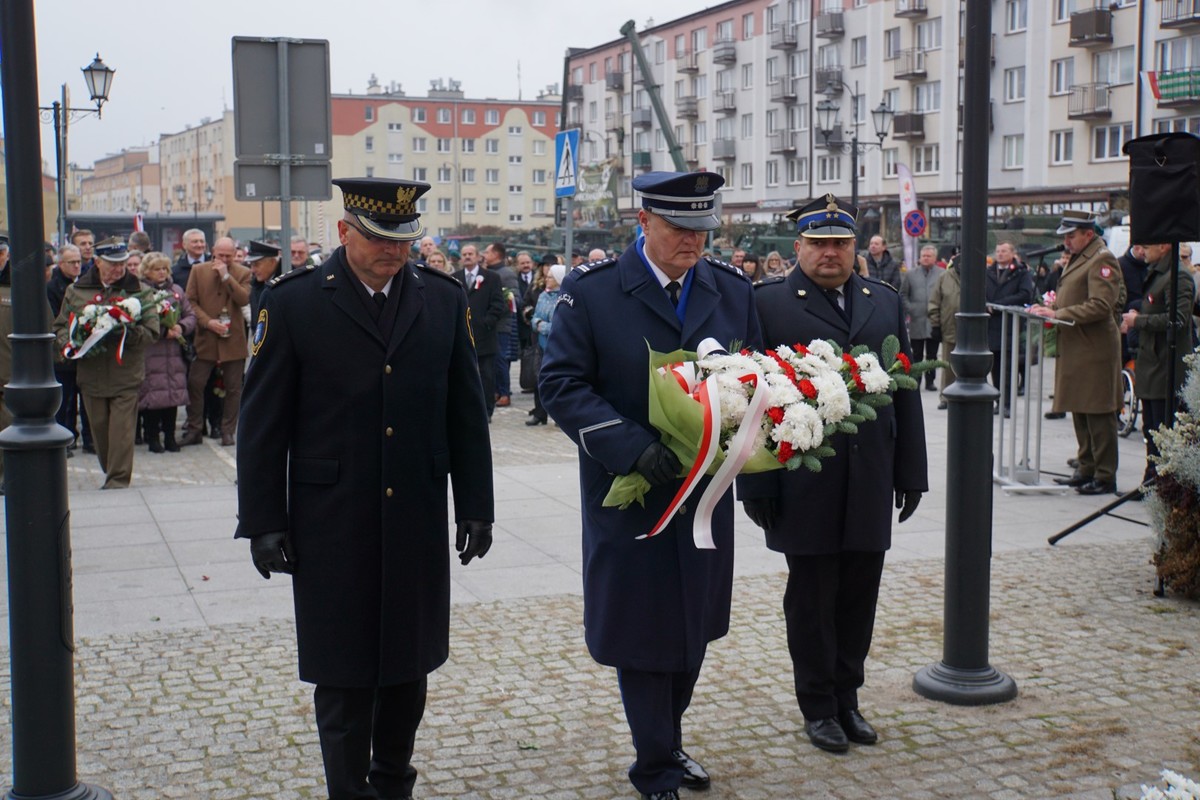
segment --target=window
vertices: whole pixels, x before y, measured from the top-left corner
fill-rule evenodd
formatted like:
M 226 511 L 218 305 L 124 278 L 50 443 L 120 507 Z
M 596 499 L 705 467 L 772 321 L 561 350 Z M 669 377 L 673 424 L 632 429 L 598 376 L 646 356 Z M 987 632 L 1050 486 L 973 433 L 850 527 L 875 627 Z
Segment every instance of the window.
M 510 155 L 508 158 L 508 163 L 511 165 L 518 165 L 522 163 L 522 156 L 518 155 Z
M 374 152 L 374 136 L 366 136 L 364 139 L 365 152 L 370 153 Z
M 801 78 L 808 77 L 809 73 L 809 55 L 808 50 L 801 50 L 791 56 L 789 66 L 791 75 Z
M 773 85 L 779 82 L 779 77 L 778 68 L 779 66 L 777 57 L 771 57 L 766 60 L 765 65 L 765 80 L 768 85 Z
M 851 66 L 855 67 L 864 66 L 867 60 L 867 36 L 853 38 L 851 41 Z
M 464 138 L 460 140 L 460 152 L 465 153 L 474 153 L 475 151 L 476 140 Z
M 387 122 L 387 130 L 390 132 L 398 132 L 402 131 L 402 123 L 396 122 Z
M 499 169 L 493 168 L 485 169 L 485 182 L 488 184 L 499 184 Z
M 743 114 L 741 117 L 741 137 L 745 139 L 752 138 L 754 133 L 753 118 L 753 114 Z
M 463 213 L 475 213 L 476 209 L 476 202 L 474 198 L 463 198 L 462 203 L 462 209 Z
M 778 121 L 779 115 L 778 109 L 768 108 L 765 115 L 765 131 L 769 134 L 773 133 L 779 130 L 780 128 Z
M 533 114 L 532 124 L 536 127 L 545 127 L 547 118 L 545 111 L 534 111 Z
M 499 213 L 500 209 L 500 202 L 498 198 L 487 198 L 485 201 L 485 209 L 486 213 L 493 214 Z
M 1132 122 L 1112 125 L 1096 127 L 1093 131 L 1093 160 L 1098 161 L 1116 160 L 1122 158 L 1121 149 L 1125 142 L 1132 138 Z
M 936 174 L 940 168 L 940 158 L 939 145 L 935 144 L 929 144 L 913 147 L 913 174 Z
M 450 166 L 438 167 L 437 178 L 438 183 L 447 183 L 451 182 L 453 170 Z
M 1157 69 L 1162 71 L 1188 69 L 1200 63 L 1200 36 L 1189 36 L 1167 39 L 1156 43 L 1156 51 L 1155 62 Z
M 388 153 L 387 159 L 389 163 L 399 163 L 403 161 L 403 154 L 399 153 Z
M 436 150 L 440 153 L 448 153 L 452 152 L 452 140 L 448 138 L 438 138 Z
M 1073 131 L 1069 130 L 1051 131 L 1051 165 L 1058 165 L 1072 164 L 1073 160 Z
M 427 141 L 425 137 L 414 137 L 412 141 L 412 148 L 413 152 L 418 152 L 422 153 L 427 151 Z
M 523 129 L 521 126 L 509 126 L 507 130 L 508 134 L 518 136 L 522 135 Z M 595 103 L 590 104 L 594 109 Z
M 588 79 L 589 83 L 594 83 L 597 79 L 597 62 L 591 62 L 588 66 L 588 71 L 589 75 Z
M 753 164 L 741 164 L 741 188 L 753 188 Z
M 452 116 L 451 109 L 447 108 L 439 108 L 437 111 L 437 122 L 439 123 L 446 124 L 451 123 L 451 118 Z
M 922 84 L 918 84 L 915 88 L 915 112 L 921 114 L 926 114 L 941 111 L 940 82 L 935 81 Z
M 544 156 L 547 152 L 547 144 L 545 140 L 535 139 L 532 143 L 532 155 L 537 156 Z
M 369 104 L 364 107 L 364 117 L 365 121 L 370 122 L 374 121 L 375 117 L 375 108 Z
M 1027 22 L 1028 4 L 1027 0 L 1006 0 L 1005 15 L 1005 33 L 1015 33 L 1025 31 L 1027 27 Z
M 427 168 L 423 167 L 414 167 L 412 171 L 413 180 L 425 182 L 427 179 Z
M 884 106 L 893 111 L 899 111 L 899 89 L 894 88 L 883 91 L 883 102 Z
M 1068 94 L 1074 82 L 1073 67 L 1073 58 L 1066 58 L 1051 61 L 1051 95 L 1057 95 Z
M 766 172 L 765 170 L 766 183 L 768 187 L 778 186 L 779 182 L 779 165 L 778 160 L 773 159 L 766 162 Z
M 543 198 L 535 198 L 532 202 L 532 214 L 547 214 L 547 200 Z
M 1194 117 L 1173 117 L 1162 119 L 1154 120 L 1154 133 L 1183 132 L 1187 132 L 1200 135 L 1200 117 L 1192 116 Z
M 411 118 L 414 123 L 425 123 L 427 120 L 425 107 L 413 107 L 411 110 Z
M 424 214 L 428 212 L 428 198 L 423 197 L 418 199 L 417 204 L 417 212 L 420 214 Z
M 942 46 L 942 19 L 938 17 L 921 22 L 916 25 L 916 40 L 917 48 L 922 51 L 939 50 Z
M 452 213 L 452 202 L 451 198 L 438 198 L 438 213 Z
M 543 169 L 536 169 L 532 171 L 532 183 L 538 185 L 543 185 L 547 183 L 547 170 Z
M 521 194 L 523 190 L 522 185 L 508 185 L 508 194 Z
M 1066 22 L 1070 20 L 1070 15 L 1077 10 L 1077 0 L 1054 0 L 1054 10 L 1053 21 L 1056 23 Z
M 499 111 L 496 109 L 487 109 L 485 112 L 485 124 L 490 125 L 498 125 L 500 120 L 499 115 Z
M 366 174 L 365 177 L 374 177 L 374 166 L 368 166 L 365 170 Z
M 1025 99 L 1025 69 L 1023 66 L 1004 70 L 1004 98 L 1007 103 L 1022 101 Z
M 464 108 L 461 113 L 461 120 L 462 124 L 476 124 L 476 109 Z
M 1004 136 L 1002 141 L 1003 151 L 1003 169 L 1021 169 L 1024 165 L 1024 138 L 1023 134 L 1012 135 Z
M 485 144 L 485 153 L 490 154 L 498 154 L 499 150 L 499 140 L 495 138 L 488 138 L 484 140 Z
M 664 40 L 659 40 L 655 42 L 654 50 L 655 62 L 657 64 L 662 64 L 665 62 L 666 54 L 666 44 Z
M 817 158 L 817 168 L 816 179 L 817 183 L 835 183 L 840 181 L 840 170 L 841 160 L 839 156 L 821 156 Z
M 753 63 L 742 64 L 742 89 L 747 90 L 752 89 L 754 84 L 754 67 Z
M 884 178 L 897 178 L 898 149 L 894 148 L 887 148 L 882 151 L 883 163 Z
M 787 184 L 794 185 L 808 182 L 808 162 L 807 158 L 792 158 L 787 160 Z
M 472 184 L 476 182 L 476 170 L 473 168 L 463 168 L 461 171 L 461 179 L 463 183 L 470 183 Z
M 897 59 L 902 48 L 900 28 L 892 28 L 884 31 L 883 35 L 884 43 L 884 60 L 893 60 Z
M 1130 46 L 1094 54 L 1095 66 L 1094 74 L 1096 82 L 1118 85 L 1131 83 L 1134 79 L 1135 69 L 1134 47 Z
M 791 130 L 801 131 L 808 130 L 809 126 L 809 105 L 806 103 L 801 103 L 791 107 L 790 112 L 789 126 Z
M 755 15 L 752 13 L 747 13 L 742 16 L 742 36 L 743 40 L 749 40 L 753 38 L 755 29 Z
M 508 218 L 508 222 L 513 224 L 522 222 L 523 218 L 521 214 L 510 214 Z

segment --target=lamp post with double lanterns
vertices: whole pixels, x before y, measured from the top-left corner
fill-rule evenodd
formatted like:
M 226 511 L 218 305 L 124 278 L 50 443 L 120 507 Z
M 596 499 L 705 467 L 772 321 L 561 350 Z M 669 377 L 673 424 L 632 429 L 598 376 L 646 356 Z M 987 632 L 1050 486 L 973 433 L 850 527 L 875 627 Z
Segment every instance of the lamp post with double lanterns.
M 183 185 L 177 185 L 175 188 L 176 196 L 181 207 L 186 209 L 187 188 Z M 205 200 L 205 209 L 209 208 L 213 201 L 215 195 L 215 191 L 211 185 L 206 185 L 203 193 Z M 194 199 L 191 204 L 192 206 L 194 219 L 198 219 L 199 199 Z M 167 211 L 170 211 L 169 199 Z
M 882 148 L 883 141 L 890 131 L 895 112 L 883 102 L 870 112 L 878 143 L 860 142 L 858 138 L 858 119 L 853 120 L 851 126 L 851 139 L 849 143 L 851 158 L 851 202 L 856 208 L 858 204 L 858 157 L 872 147 Z M 840 127 L 838 116 L 840 106 L 826 98 L 816 105 L 817 126 L 824 138 L 826 144 L 830 146 L 833 135 Z M 860 96 L 856 82 L 853 90 L 842 80 L 831 81 L 852 91 L 851 97 L 852 115 L 856 115 Z
M 115 71 L 104 63 L 97 52 L 92 64 L 82 68 L 86 86 L 96 108 L 70 108 L 69 103 L 69 91 L 66 82 L 61 86 L 61 100 L 54 101 L 50 107 L 38 107 L 43 122 L 52 122 L 54 133 L 58 201 L 57 208 L 57 223 L 58 245 L 65 244 L 66 188 L 67 145 L 69 122 L 93 114 L 102 117 L 102 106 L 108 99 Z

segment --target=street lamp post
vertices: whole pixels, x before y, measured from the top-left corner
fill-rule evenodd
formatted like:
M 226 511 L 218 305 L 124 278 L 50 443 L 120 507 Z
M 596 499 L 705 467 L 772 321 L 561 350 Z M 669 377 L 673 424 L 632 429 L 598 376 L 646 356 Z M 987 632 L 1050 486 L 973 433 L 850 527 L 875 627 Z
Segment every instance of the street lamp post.
M 92 114 L 102 117 L 102 106 L 107 101 L 115 71 L 103 63 L 98 53 L 92 63 L 81 69 L 92 101 L 96 104 L 94 109 L 70 108 L 68 86 L 64 83 L 61 88 L 61 100 L 54 101 L 50 107 L 38 107 L 42 120 L 52 122 L 54 135 L 58 201 L 57 229 L 59 247 L 65 242 L 66 190 L 67 135 L 70 121 Z
M 850 148 L 851 160 L 851 204 L 858 207 L 858 157 L 872 147 L 882 148 L 883 141 L 889 133 L 895 112 L 882 102 L 870 113 L 878 143 L 859 143 L 857 119 L 852 121 Z M 817 125 L 827 144 L 835 132 L 841 125 L 837 117 L 840 107 L 827 98 L 816 105 Z M 862 96 L 858 93 L 857 82 L 852 90 L 844 81 L 839 80 L 835 82 L 851 91 L 852 115 L 857 113 L 858 100 Z

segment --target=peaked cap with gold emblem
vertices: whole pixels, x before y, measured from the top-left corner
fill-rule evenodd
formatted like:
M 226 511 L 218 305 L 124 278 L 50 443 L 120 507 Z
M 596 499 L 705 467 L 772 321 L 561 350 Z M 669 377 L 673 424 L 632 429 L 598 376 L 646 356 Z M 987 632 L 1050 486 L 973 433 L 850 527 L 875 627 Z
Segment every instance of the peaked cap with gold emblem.
M 793 211 L 787 215 L 787 219 L 796 222 L 798 235 L 808 238 L 848 238 L 855 237 L 857 232 L 856 221 L 858 210 L 855 206 L 840 200 L 831 194 L 826 194 Z
M 706 172 L 687 173 L 656 171 L 640 175 L 633 179 L 632 188 L 641 193 L 643 209 L 662 217 L 672 225 L 681 228 L 700 231 L 714 230 L 720 226 L 717 206 L 716 193 L 724 183 L 724 179 L 716 173 Z
M 430 184 L 424 182 L 381 178 L 342 178 L 331 181 L 342 190 L 344 209 L 352 215 L 367 233 L 380 238 L 397 241 L 413 241 L 421 238 L 426 232 L 417 212 L 417 199 L 430 189 Z

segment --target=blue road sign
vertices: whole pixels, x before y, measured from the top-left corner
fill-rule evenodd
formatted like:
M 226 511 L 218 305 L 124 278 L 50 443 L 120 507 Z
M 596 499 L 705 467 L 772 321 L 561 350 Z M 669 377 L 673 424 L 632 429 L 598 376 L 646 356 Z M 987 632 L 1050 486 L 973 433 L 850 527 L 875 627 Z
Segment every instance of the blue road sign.
M 555 179 L 555 197 L 574 197 L 577 187 L 578 163 L 578 151 L 580 130 L 576 128 L 557 132 L 555 143 L 556 168 Z

